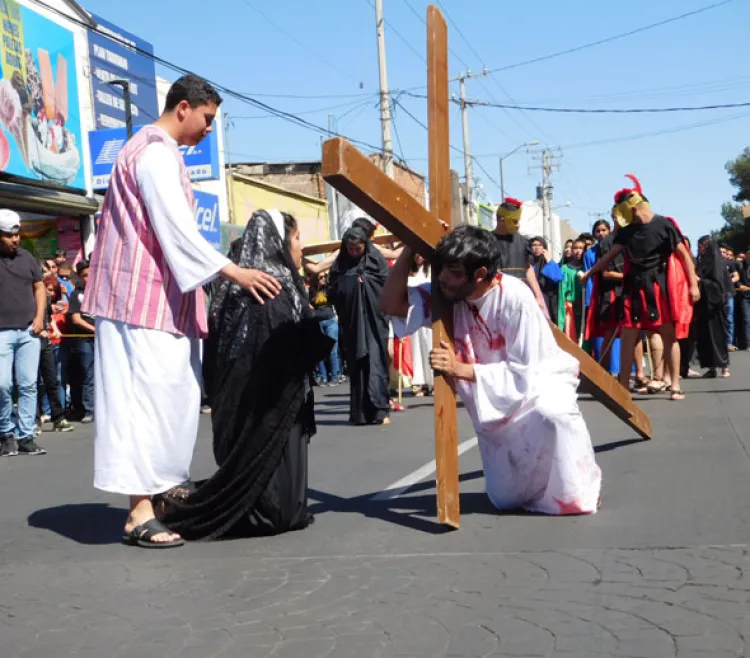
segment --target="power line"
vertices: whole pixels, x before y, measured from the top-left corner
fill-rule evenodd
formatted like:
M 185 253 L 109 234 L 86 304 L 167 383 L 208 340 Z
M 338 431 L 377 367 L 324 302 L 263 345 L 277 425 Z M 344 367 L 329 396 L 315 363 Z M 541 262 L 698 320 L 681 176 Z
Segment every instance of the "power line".
M 667 113 L 680 112 L 703 111 L 722 109 L 730 109 L 750 106 L 750 102 L 719 104 L 708 105 L 658 108 L 560 108 L 533 106 L 526 106 L 494 103 L 479 101 L 471 101 L 466 104 L 488 107 L 502 108 L 508 110 L 531 111 L 553 113 L 600 114 L 626 114 L 649 113 Z
M 384 22 L 389 28 L 407 47 L 412 53 L 426 65 L 427 64 L 425 56 L 417 51 L 412 45 L 411 42 L 401 35 L 401 33 L 395 28 L 391 22 L 384 18 Z M 364 0 L 373 8 L 371 9 L 375 10 L 375 6 L 372 0 Z
M 734 120 L 750 116 L 750 112 L 742 112 L 723 117 L 679 126 L 671 128 L 635 134 L 621 137 L 607 138 L 585 142 L 576 143 L 560 147 L 566 150 L 596 146 L 637 140 L 647 138 L 660 136 L 689 130 Z
M 379 94 L 369 94 L 367 98 L 363 100 L 361 99 L 331 106 L 299 111 L 293 111 L 296 116 L 316 114 L 322 112 L 327 112 L 338 109 L 347 108 L 356 109 L 362 105 L 368 105 L 372 99 L 377 97 Z M 261 114 L 263 115 L 242 116 L 232 115 L 232 120 L 251 120 L 268 118 L 271 116 L 267 114 Z
M 436 0 L 436 3 L 448 21 L 456 31 L 459 36 L 466 44 L 480 63 L 484 64 L 483 58 L 479 55 L 474 47 L 468 39 L 467 40 L 455 21 L 453 21 L 442 3 L 438 0 Z M 468 66 L 464 61 L 464 65 L 468 67 Z
M 425 124 L 407 109 L 404 105 L 399 102 L 398 98 L 394 98 L 394 103 L 410 117 L 411 119 L 425 130 L 429 132 L 429 127 Z M 491 182 L 498 186 L 499 184 L 487 171 L 477 159 L 477 158 L 471 155 L 471 158 L 484 173 Z M 465 152 L 461 149 L 452 145 L 449 145 L 450 149 L 464 157 Z
M 451 17 L 440 0 L 436 0 L 436 4 L 438 5 L 448 21 L 459 36 L 469 48 L 473 54 L 484 66 L 485 60 L 481 56 L 473 45 L 465 36 L 456 22 Z M 496 78 L 492 77 L 491 80 L 498 88 L 503 95 L 512 103 L 517 104 L 516 100 L 509 93 L 500 83 Z M 505 112 L 508 119 L 516 125 L 523 133 L 530 134 L 528 130 L 522 125 L 509 113 Z M 536 132 L 544 135 L 544 132 L 530 117 L 524 114 L 523 116 Z M 494 97 L 485 84 L 481 77 L 478 81 L 480 85 L 490 97 L 495 101 Z M 488 120 L 484 119 L 487 123 L 491 123 Z M 464 62 L 464 65 L 468 67 Z
M 268 15 L 253 4 L 248 0 L 244 0 L 244 3 L 263 18 L 267 22 L 277 30 L 299 46 L 334 70 L 348 77 L 356 79 L 356 76 L 342 69 L 335 64 L 331 62 L 319 53 L 309 46 L 303 43 L 292 34 L 272 20 Z
M 625 32 L 602 39 L 542 56 L 489 70 L 488 73 L 497 73 L 544 61 L 577 52 L 600 45 L 621 39 L 677 21 L 688 18 L 733 2 L 733 0 L 722 0 L 722 1 L 660 21 Z
M 339 94 L 317 95 L 274 94 L 270 93 L 241 92 L 247 95 L 258 98 L 272 98 L 295 99 L 309 100 L 332 99 L 355 98 L 361 98 L 373 96 L 373 92 L 367 92 L 355 94 Z
M 467 101 L 468 105 L 509 110 L 546 112 L 553 113 L 580 113 L 605 114 L 665 113 L 703 111 L 722 109 L 730 109 L 750 106 L 750 102 L 715 104 L 696 106 L 682 106 L 658 108 L 566 108 L 503 104 L 499 102 L 476 101 Z M 424 99 L 428 97 L 423 94 L 417 94 L 403 90 L 400 94 L 415 98 Z M 459 102 L 451 99 L 454 104 Z
M 284 111 L 204 77 L 204 79 L 218 91 L 241 102 L 266 112 L 295 125 L 327 136 L 331 134 L 328 129 L 301 118 L 291 113 Z M 89 31 L 99 34 L 144 56 L 165 67 L 182 75 L 193 74 L 193 72 L 170 61 L 146 51 L 111 34 L 105 32 L 96 27 L 92 27 L 86 22 L 71 16 L 59 9 L 40 0 L 32 0 L 36 4 L 61 17 L 67 21 L 75 24 Z M 378 146 L 336 132 L 337 136 L 343 137 L 352 143 L 371 149 L 378 152 L 382 149 Z

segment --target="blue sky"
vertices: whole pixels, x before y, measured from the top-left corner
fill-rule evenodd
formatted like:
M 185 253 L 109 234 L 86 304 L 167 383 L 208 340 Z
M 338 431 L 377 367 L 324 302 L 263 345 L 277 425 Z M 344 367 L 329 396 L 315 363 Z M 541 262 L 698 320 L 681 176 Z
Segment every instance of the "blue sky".
M 338 117 L 339 132 L 375 145 L 380 145 L 377 57 L 373 0 L 224 0 L 208 3 L 195 0 L 133 0 L 117 4 L 108 0 L 84 0 L 85 7 L 153 43 L 158 55 L 234 89 L 325 127 L 330 112 Z M 473 107 L 469 113 L 471 149 L 486 172 L 474 166 L 487 200 L 498 201 L 498 157 L 526 141 L 539 140 L 543 146 L 562 147 L 561 169 L 553 175 L 555 205 L 573 204 L 559 212 L 581 230 L 593 223 L 590 213 L 608 211 L 614 191 L 626 185 L 625 172 L 638 175 L 656 211 L 674 216 L 692 238 L 721 226 L 720 205 L 733 194 L 723 165 L 749 144 L 750 107 L 656 115 L 564 115 Z M 745 59 L 750 2 L 735 0 L 715 9 L 606 44 L 466 82 L 468 97 L 481 101 L 545 106 L 605 108 L 692 106 L 750 101 L 750 78 Z M 586 0 L 515 2 L 496 0 L 441 0 L 449 21 L 450 71 L 494 69 L 615 35 L 712 4 L 718 0 L 677 0 L 613 2 Z M 224 107 L 235 119 L 230 138 L 234 161 L 316 160 L 320 158 L 320 136 L 229 98 Z M 425 0 L 384 0 L 389 88 L 399 90 L 423 86 L 425 82 Z M 427 173 L 427 133 L 397 106 L 395 151 L 414 169 Z M 506 195 L 533 199 L 540 173 L 527 171 L 533 160 L 521 151 L 504 162 Z M 398 103 L 426 124 L 426 101 L 401 95 Z M 463 147 L 458 107 L 451 114 L 451 144 Z M 463 156 L 454 152 L 453 166 L 463 175 Z M 632 136 L 663 133 L 637 139 Z M 709 124 L 683 130 L 697 123 Z

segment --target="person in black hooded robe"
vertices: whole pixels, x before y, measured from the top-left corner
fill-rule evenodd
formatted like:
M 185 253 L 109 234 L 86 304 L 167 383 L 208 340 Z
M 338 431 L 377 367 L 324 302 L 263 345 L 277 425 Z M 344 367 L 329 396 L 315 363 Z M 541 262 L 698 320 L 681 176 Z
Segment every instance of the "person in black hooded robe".
M 250 218 L 241 241 L 233 244 L 231 259 L 242 267 L 252 267 L 271 274 L 282 286 L 278 297 L 260 303 L 238 286 L 223 280 L 214 294 L 209 315 L 209 332 L 204 357 L 204 376 L 208 398 L 212 408 L 213 446 L 218 469 L 210 479 L 178 486 L 162 495 L 157 508 L 162 523 L 188 540 L 213 539 L 228 536 L 270 535 L 306 527 L 313 520 L 307 511 L 307 450 L 310 437 L 316 433 L 310 375 L 315 365 L 330 352 L 333 342 L 322 334 L 312 314 L 299 271 L 302 255 L 296 219 L 276 211 L 258 211 Z
M 379 302 L 382 289 L 389 272 L 388 264 L 378 250 L 373 247 L 366 232 L 361 228 L 354 226 L 343 235 L 342 245 L 329 277 L 329 294 L 339 316 L 340 334 L 339 340 L 346 363 L 351 385 L 350 404 L 350 423 L 357 425 L 389 423 L 390 402 L 388 392 L 389 370 L 388 349 L 389 319 L 380 310 Z
M 721 368 L 723 377 L 729 377 L 729 358 L 726 331 L 726 305 L 727 287 L 726 266 L 718 245 L 710 236 L 703 236 L 698 243 L 697 274 L 702 297 L 696 306 L 696 329 L 697 351 L 701 367 L 708 369 L 703 376 L 713 378 L 717 376 L 716 369 Z

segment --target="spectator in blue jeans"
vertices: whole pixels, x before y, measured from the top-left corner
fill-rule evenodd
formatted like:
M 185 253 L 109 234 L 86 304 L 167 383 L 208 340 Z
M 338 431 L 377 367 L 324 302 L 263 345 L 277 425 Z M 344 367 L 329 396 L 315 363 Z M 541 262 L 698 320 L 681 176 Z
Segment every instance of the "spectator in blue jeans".
M 77 338 L 73 344 L 80 367 L 82 379 L 82 390 L 81 401 L 84 413 L 81 423 L 87 424 L 94 422 L 94 356 L 95 318 L 80 312 L 84 301 L 85 287 L 88 279 L 89 267 L 88 261 L 80 261 L 76 267 L 76 273 L 83 284 L 75 289 L 70 299 L 69 313 L 74 332 L 81 337 Z
M 741 310 L 741 316 L 743 321 L 744 335 L 744 340 L 743 344 L 746 350 L 750 351 L 750 247 L 746 250 L 744 262 L 739 262 L 738 265 L 739 280 L 737 288 L 737 303 L 742 305 Z
M 328 358 L 318 364 L 316 375 L 316 382 L 320 385 L 337 385 L 341 380 L 341 371 L 338 345 L 339 325 L 333 306 L 329 302 L 327 291 L 327 276 L 324 272 L 317 276 L 313 275 L 309 292 L 311 304 L 314 310 L 314 315 L 319 322 L 322 332 L 336 342 Z
M 733 250 L 725 245 L 720 245 L 720 251 L 725 262 L 727 281 L 726 280 L 727 294 L 725 302 L 726 318 L 726 339 L 728 346 L 728 351 L 732 352 L 736 351 L 735 322 L 735 308 L 736 284 L 740 281 L 739 269 L 736 263 Z
M 20 454 L 40 455 L 46 452 L 35 443 L 34 436 L 37 406 L 37 379 L 40 355 L 40 336 L 44 330 L 45 315 L 47 304 L 47 292 L 42 280 L 42 271 L 38 261 L 28 252 L 20 247 L 20 218 L 18 214 L 6 209 L 0 209 L 0 456 L 8 457 Z M 18 394 L 17 426 L 13 419 L 13 393 L 14 377 Z

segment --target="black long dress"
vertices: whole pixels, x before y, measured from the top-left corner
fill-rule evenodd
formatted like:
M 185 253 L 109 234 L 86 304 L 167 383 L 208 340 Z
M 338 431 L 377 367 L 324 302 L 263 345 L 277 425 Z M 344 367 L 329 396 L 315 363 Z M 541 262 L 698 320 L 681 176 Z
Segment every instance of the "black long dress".
M 332 268 L 329 279 L 329 294 L 339 316 L 339 340 L 350 380 L 350 423 L 357 425 L 380 424 L 389 414 L 390 402 L 388 392 L 388 345 L 389 319 L 380 310 L 379 302 L 381 293 L 389 272 L 388 264 L 378 250 L 371 245 L 364 231 L 355 227 L 345 233 L 339 255 Z M 348 254 L 346 246 L 348 239 L 353 236 L 365 244 L 365 253 L 359 258 L 353 258 Z
M 174 488 L 161 496 L 156 507 L 164 524 L 187 539 L 214 539 L 225 536 L 269 535 L 306 527 L 310 520 L 307 510 L 307 445 L 315 429 L 310 371 L 332 348 L 333 341 L 322 334 L 317 321 L 312 317 L 302 282 L 270 216 L 264 210 L 254 213 L 244 233 L 240 249 L 232 255 L 239 265 L 269 272 L 283 285 L 279 296 L 261 305 L 237 285 L 222 281 L 212 302 L 204 361 L 205 388 L 212 408 L 213 444 L 218 470 L 207 480 Z
M 725 265 L 718 247 L 711 239 L 698 257 L 697 268 L 701 297 L 696 307 L 696 328 L 697 350 L 700 363 L 702 368 L 724 368 L 730 366 L 725 328 L 726 320 L 726 300 Z

